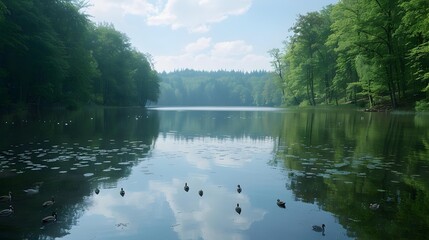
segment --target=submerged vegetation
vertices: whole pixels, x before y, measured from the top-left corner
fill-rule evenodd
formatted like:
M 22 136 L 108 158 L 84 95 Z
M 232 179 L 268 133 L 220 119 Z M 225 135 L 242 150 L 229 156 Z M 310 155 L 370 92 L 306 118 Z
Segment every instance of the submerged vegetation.
M 292 35 L 284 44 L 283 48 L 270 50 L 273 59 L 272 63 L 278 78 L 282 83 L 282 90 L 285 103 L 289 105 L 307 105 L 353 103 L 371 110 L 407 107 L 417 102 L 415 106 L 418 110 L 428 109 L 429 95 L 429 0 L 340 0 L 337 4 L 328 6 L 320 11 L 299 15 L 295 24 L 291 29 Z
M 131 105 L 139 105 L 143 106 L 149 101 L 156 102 L 159 94 L 159 80 L 148 56 L 139 52 L 131 46 L 129 39 L 126 35 L 118 31 L 110 24 L 94 24 L 84 12 L 86 6 L 84 2 L 71 0 L 49 0 L 45 1 L 27 0 L 0 0 L 0 106 L 4 107 L 29 106 L 65 106 L 71 108 L 75 108 L 83 104 L 118 105 L 124 106 Z

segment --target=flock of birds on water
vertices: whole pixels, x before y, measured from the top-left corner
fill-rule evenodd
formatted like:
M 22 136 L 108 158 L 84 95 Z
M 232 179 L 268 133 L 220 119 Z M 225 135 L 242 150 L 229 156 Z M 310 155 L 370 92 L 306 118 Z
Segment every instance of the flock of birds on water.
M 0 213 L 0 217 L 7 217 L 13 214 L 14 210 L 13 206 L 11 205 L 12 201 L 12 193 L 13 192 L 9 191 L 8 195 L 0 196 L 0 202 L 8 202 L 10 203 L 9 208 L 1 210 Z M 41 219 L 42 224 L 56 222 L 57 218 L 57 214 L 56 212 L 52 212 L 52 215 L 47 216 Z M 42 203 L 42 207 L 45 208 L 52 207 L 50 206 L 54 205 L 55 201 L 54 197 L 52 197 L 51 200 L 46 201 Z
M 14 210 L 13 206 L 11 205 L 12 201 L 12 193 L 13 192 L 9 191 L 8 195 L 0 196 L 0 202 L 10 202 L 9 208 L 0 211 L 0 217 L 7 217 L 13 214 Z M 57 221 L 57 213 L 52 211 L 52 215 L 47 216 L 41 219 L 42 224 L 52 223 Z M 325 229 L 325 224 L 320 225 L 313 225 L 312 228 L 313 231 L 320 232 L 324 235 Z M 42 208 L 47 208 L 55 204 L 55 200 L 53 196 L 51 199 L 42 203 Z M 276 203 L 278 207 L 282 208 L 286 208 L 286 203 L 278 198 Z M 375 203 L 371 203 L 369 207 L 370 209 L 375 210 L 379 208 L 379 204 Z M 238 202 L 234 210 L 239 214 L 241 214 L 242 210 Z M 186 182 L 184 186 L 184 191 L 188 192 L 190 188 Z M 122 187 L 119 193 L 123 198 L 125 194 L 125 191 Z M 242 190 L 241 185 L 237 185 L 237 192 L 241 194 Z M 198 192 L 199 196 L 203 197 L 204 192 L 201 188 Z M 94 192 L 98 195 L 100 193 L 100 189 L 97 187 Z M 27 193 L 31 193 L 29 191 L 33 191 L 33 189 L 23 190 Z

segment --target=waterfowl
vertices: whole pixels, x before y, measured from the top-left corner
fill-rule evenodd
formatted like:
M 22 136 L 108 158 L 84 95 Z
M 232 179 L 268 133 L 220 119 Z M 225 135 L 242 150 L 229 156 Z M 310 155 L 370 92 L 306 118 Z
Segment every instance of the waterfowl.
M 325 224 L 320 225 L 322 226 L 317 225 L 313 225 L 312 228 L 313 231 L 320 232 L 324 232 L 325 230 Z
M 12 195 L 11 197 L 12 192 L 10 190 L 8 194 L 9 195 L 0 196 L 0 201 L 11 201 Z
M 41 205 L 44 207 L 48 207 L 52 206 L 55 202 L 55 200 L 53 196 L 52 196 L 51 200 L 47 201 L 46 201 Z
M 56 212 L 53 212 L 51 216 L 47 216 L 42 219 L 42 223 L 48 223 L 57 221 L 57 216 Z
M 202 197 L 203 195 L 203 190 L 199 190 L 198 194 Z
M 241 214 L 241 208 L 237 202 L 237 207 L 236 205 L 235 211 L 239 214 Z
M 98 187 L 95 189 L 95 193 L 98 195 L 100 191 Z
M 285 202 L 280 200 L 281 199 L 277 199 L 277 205 L 282 208 L 285 208 Z
M 37 186 L 33 187 L 35 188 L 31 188 L 23 190 L 26 194 L 31 195 L 39 193 L 39 188 L 41 187 Z
M 240 185 L 237 185 L 237 192 L 240 193 L 242 192 L 242 189 Z
M 187 193 L 189 190 L 189 185 L 188 187 L 187 183 L 185 183 L 184 189 Z
M 377 203 L 370 203 L 369 207 L 371 210 L 375 210 L 379 209 L 380 205 Z
M 0 211 L 0 216 L 3 217 L 10 216 L 13 212 L 13 208 L 11 204 L 8 209 L 4 209 Z
M 123 197 L 125 194 L 125 190 L 124 192 L 123 188 L 121 188 L 120 195 Z

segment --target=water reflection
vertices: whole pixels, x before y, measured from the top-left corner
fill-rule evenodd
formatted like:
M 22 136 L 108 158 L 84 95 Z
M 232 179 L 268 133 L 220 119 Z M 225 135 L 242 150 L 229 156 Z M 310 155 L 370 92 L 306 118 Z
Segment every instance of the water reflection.
M 1 152 L 0 157 L 0 189 L 13 191 L 13 204 L 15 211 L 10 217 L 0 219 L 1 230 L 0 239 L 18 239 L 22 238 L 35 239 L 55 238 L 66 236 L 68 231 L 77 221 L 86 207 L 86 199 L 97 185 L 97 179 L 103 179 L 103 185 L 116 182 L 120 179 L 130 174 L 131 168 L 146 157 L 157 137 L 159 124 L 156 114 L 147 112 L 143 109 L 129 109 L 125 111 L 121 109 L 90 109 L 80 112 L 52 112 L 48 114 L 36 115 L 5 116 L 0 125 L 1 135 L 9 137 L 0 139 Z M 51 215 L 52 211 L 58 212 L 58 221 L 51 225 L 41 227 L 42 218 Z M 53 195 L 56 203 L 51 206 L 43 208 L 42 204 Z
M 4 116 L 0 123 L 0 133 L 5 137 L 0 139 L 0 195 L 7 195 L 8 191 L 12 191 L 14 214 L 0 218 L 0 239 L 6 239 L 223 239 L 297 239 L 312 239 L 322 237 L 329 239 L 392 239 L 397 238 L 424 239 L 429 227 L 428 221 L 429 121 L 426 115 L 366 113 L 340 110 L 308 110 L 254 111 L 234 109 L 157 110 L 112 108 L 108 109 L 88 109 L 76 112 L 52 112 L 34 115 Z M 42 218 L 51 214 L 54 210 L 58 215 L 57 222 L 45 226 L 41 224 Z M 326 224 L 326 231 L 314 232 L 312 226 Z M 56 203 L 44 209 L 42 204 L 53 197 Z M 286 208 L 278 208 L 277 199 L 285 201 Z M 8 209 L 9 203 L 0 201 L 0 209 Z M 197 193 L 201 188 L 205 192 L 201 198 Z M 238 203 L 241 209 L 240 215 L 235 211 Z M 244 189 L 240 192 L 237 188 L 238 183 Z M 186 182 L 190 190 L 183 190 Z M 125 195 L 119 194 L 122 187 Z
M 407 239 L 425 239 L 425 231 L 429 230 L 427 215 L 421 215 L 429 213 L 427 208 L 428 198 L 429 148 L 425 147 L 429 139 L 428 116 L 404 114 L 368 114 L 364 113 L 352 114 L 340 112 L 325 112 L 309 111 L 295 114 L 284 121 L 290 123 L 283 125 L 282 135 L 276 151 L 278 156 L 270 163 L 274 165 L 280 164 L 289 170 L 287 188 L 293 191 L 296 199 L 303 202 L 316 203 L 323 209 L 337 215 L 340 223 L 348 228 L 348 235 L 364 239 L 396 238 L 405 234 Z M 420 231 L 409 231 L 417 226 Z M 422 212 L 412 211 L 418 207 Z M 374 203 L 379 207 L 371 209 Z M 414 221 L 407 221 L 412 217 Z

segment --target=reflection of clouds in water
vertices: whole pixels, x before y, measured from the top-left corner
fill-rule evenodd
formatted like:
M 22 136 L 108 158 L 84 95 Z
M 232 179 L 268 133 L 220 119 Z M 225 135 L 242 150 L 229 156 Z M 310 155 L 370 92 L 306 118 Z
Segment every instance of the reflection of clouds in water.
M 199 169 L 206 170 L 210 170 L 212 167 L 210 161 L 207 157 L 201 157 L 203 156 L 195 152 L 188 152 L 183 154 L 186 156 L 184 156 L 187 162 Z
M 191 165 L 202 170 L 210 170 L 215 166 L 234 168 L 238 168 L 243 167 L 254 159 L 259 154 L 262 152 L 272 152 L 273 143 L 272 139 L 253 140 L 249 138 L 244 138 L 239 141 L 227 138 L 225 139 L 202 138 L 195 138 L 193 144 L 189 144 L 188 140 L 185 139 L 169 138 L 162 139 L 157 142 L 157 150 L 166 154 L 173 158 L 184 159 Z
M 216 186 L 207 182 L 206 179 L 200 178 L 190 182 L 190 191 L 186 193 L 183 189 L 184 182 L 174 178 L 171 183 L 152 181 L 149 185 L 151 190 L 158 191 L 165 195 L 167 201 L 175 217 L 176 222 L 172 225 L 178 234 L 180 239 L 242 239 L 245 237 L 239 232 L 249 229 L 253 222 L 262 220 L 265 214 L 264 210 L 252 208 L 249 199 L 246 195 L 236 193 L 236 189 L 228 189 Z M 240 216 L 235 211 L 236 203 L 239 203 L 243 210 Z M 203 186 L 204 193 L 203 197 L 198 196 L 197 191 Z
M 123 209 L 144 209 L 155 202 L 155 197 L 152 193 L 144 192 L 136 192 L 126 191 L 125 197 L 121 197 L 118 191 L 113 192 L 103 191 L 101 194 L 94 197 L 92 206 L 88 209 L 87 214 L 88 216 L 93 215 L 100 215 L 106 218 L 114 220 L 118 223 L 126 223 L 131 222 L 129 218 L 130 216 L 128 212 L 123 211 Z

